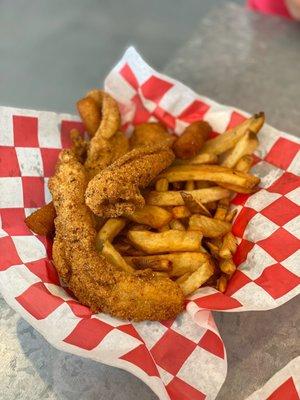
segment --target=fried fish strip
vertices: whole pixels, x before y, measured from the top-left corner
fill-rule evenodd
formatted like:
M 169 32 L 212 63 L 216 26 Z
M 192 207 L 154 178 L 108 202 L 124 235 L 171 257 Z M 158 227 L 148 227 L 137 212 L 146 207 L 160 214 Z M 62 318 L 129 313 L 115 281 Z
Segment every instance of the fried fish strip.
M 67 284 L 81 303 L 91 307 L 93 312 L 101 311 L 122 319 L 145 320 L 161 320 L 173 318 L 183 309 L 184 296 L 178 285 L 166 277 L 155 274 L 149 270 L 127 273 L 108 262 L 106 258 L 98 253 L 95 246 L 96 232 L 94 228 L 91 212 L 84 202 L 84 195 L 88 181 L 88 178 L 83 166 L 79 163 L 70 151 L 63 151 L 54 176 L 50 180 L 49 184 L 57 214 L 55 222 L 57 239 L 59 244 L 63 249 L 62 255 L 68 268 L 67 279 Z M 54 259 L 59 272 L 62 270 Z
M 144 188 L 164 169 L 171 164 L 174 159 L 174 155 L 168 146 L 155 145 L 157 146 L 145 146 L 134 149 L 122 157 L 92 179 L 89 183 L 85 195 L 86 203 L 97 216 L 116 217 L 126 213 L 131 213 L 145 205 L 145 201 L 138 189 Z

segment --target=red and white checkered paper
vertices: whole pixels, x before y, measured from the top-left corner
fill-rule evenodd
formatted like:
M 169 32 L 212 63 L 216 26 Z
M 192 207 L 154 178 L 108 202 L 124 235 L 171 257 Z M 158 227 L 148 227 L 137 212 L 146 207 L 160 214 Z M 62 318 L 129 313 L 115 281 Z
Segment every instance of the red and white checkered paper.
M 282 369 L 278 372 L 261 388 L 248 397 L 246 400 L 300 400 L 300 356 L 290 362 Z
M 56 348 L 130 371 L 146 383 L 163 400 L 198 400 L 215 398 L 226 376 L 227 365 L 225 349 L 210 310 L 237 311 L 270 309 L 279 306 L 299 293 L 299 251 L 300 145 L 298 139 L 266 125 L 260 133 L 260 147 L 256 154 L 253 172 L 261 177 L 261 190 L 253 195 L 238 195 L 233 201 L 239 212 L 234 224 L 234 234 L 238 237 L 239 246 L 234 259 L 239 268 L 231 280 L 226 293 L 222 294 L 210 288 L 202 288 L 190 298 L 185 311 L 173 321 L 131 323 L 102 314 L 93 315 L 87 307 L 81 305 L 61 286 L 55 269 L 51 261 L 51 241 L 35 235 L 24 225 L 24 217 L 50 200 L 47 182 L 53 172 L 60 148 L 70 146 L 69 131 L 74 127 L 84 130 L 78 118 L 70 115 L 17 109 L 2 107 L 0 111 L 0 205 L 1 215 L 0 238 L 0 289 L 6 301 L 46 338 Z M 177 133 L 181 133 L 186 125 L 196 120 L 204 119 L 212 125 L 216 134 L 241 122 L 248 114 L 219 104 L 197 94 L 179 82 L 157 72 L 145 63 L 134 49 L 130 47 L 105 80 L 105 89 L 117 99 L 121 109 L 123 126 L 129 133 L 133 125 L 146 121 L 160 120 Z

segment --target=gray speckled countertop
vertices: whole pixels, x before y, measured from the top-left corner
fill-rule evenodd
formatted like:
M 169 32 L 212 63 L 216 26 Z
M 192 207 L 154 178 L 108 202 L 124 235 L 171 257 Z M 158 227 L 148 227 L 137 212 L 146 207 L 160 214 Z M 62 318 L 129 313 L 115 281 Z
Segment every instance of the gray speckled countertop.
M 200 93 L 224 103 L 237 106 L 250 112 L 265 110 L 270 124 L 296 135 L 300 135 L 300 111 L 299 107 L 300 89 L 300 25 L 275 18 L 249 14 L 242 7 L 227 5 L 219 8 L 205 18 L 194 36 L 165 69 L 167 73 L 183 81 Z M 128 373 L 88 360 L 58 351 L 51 346 L 35 331 L 0 299 L 0 380 L 1 400 L 80 400 L 107 400 L 153 400 L 158 399 L 143 383 Z M 218 400 L 242 400 L 263 384 L 278 370 L 300 353 L 299 342 L 300 312 L 299 297 L 274 310 L 263 312 L 231 313 L 215 313 L 215 318 L 226 346 L 228 358 L 228 376 L 218 396 Z

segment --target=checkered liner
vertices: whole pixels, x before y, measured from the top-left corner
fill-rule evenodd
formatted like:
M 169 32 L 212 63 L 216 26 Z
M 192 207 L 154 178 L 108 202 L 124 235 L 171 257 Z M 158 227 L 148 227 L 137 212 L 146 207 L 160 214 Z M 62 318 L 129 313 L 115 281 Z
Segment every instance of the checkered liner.
M 260 389 L 255 392 L 245 400 L 300 400 L 300 357 L 297 357 L 287 364 L 283 369 L 278 372 Z
M 270 309 L 286 302 L 299 292 L 299 233 L 299 176 L 300 160 L 298 139 L 266 126 L 260 134 L 261 145 L 256 155 L 254 172 L 262 178 L 261 190 L 253 196 L 239 195 L 233 200 L 239 212 L 234 224 L 234 233 L 240 239 L 235 261 L 240 267 L 232 279 L 225 294 L 221 294 L 210 288 L 201 289 L 190 298 L 185 312 L 174 321 L 131 323 L 115 319 L 103 314 L 93 315 L 88 308 L 79 304 L 60 284 L 56 271 L 51 262 L 51 243 L 43 237 L 33 235 L 23 222 L 27 215 L 50 200 L 47 184 L 51 175 L 60 149 L 70 145 L 68 133 L 74 126 L 83 132 L 83 126 L 76 117 L 65 114 L 24 110 L 1 107 L 0 112 L 0 200 L 1 217 L 0 238 L 0 289 L 7 302 L 17 311 L 51 343 L 59 349 L 127 370 L 143 380 L 162 400 L 214 399 L 225 379 L 227 366 L 225 349 L 216 327 L 210 310 L 238 311 Z M 122 114 L 123 126 L 129 133 L 133 125 L 145 121 L 160 120 L 179 134 L 188 123 L 203 118 L 210 123 L 216 133 L 240 123 L 248 114 L 218 104 L 195 93 L 184 85 L 152 70 L 131 47 L 105 80 L 105 87 L 119 102 Z

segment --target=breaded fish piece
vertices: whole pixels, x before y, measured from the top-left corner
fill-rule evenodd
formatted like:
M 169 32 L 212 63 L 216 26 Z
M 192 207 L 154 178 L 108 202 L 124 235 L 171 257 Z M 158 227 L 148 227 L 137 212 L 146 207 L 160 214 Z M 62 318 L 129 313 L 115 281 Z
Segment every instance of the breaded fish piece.
M 77 160 L 72 152 L 66 150 L 61 153 L 55 175 L 49 180 L 49 187 L 52 194 L 57 216 L 55 220 L 56 234 L 54 249 L 54 262 L 59 273 L 80 302 L 90 307 L 93 312 L 104 312 L 119 318 L 135 320 L 161 320 L 173 318 L 183 310 L 184 296 L 178 285 L 167 277 L 159 276 L 149 270 L 126 273 L 107 261 L 105 257 L 98 253 L 95 246 L 96 232 L 91 211 L 86 205 L 84 196 L 88 182 L 88 177 L 84 168 Z M 170 154 L 165 158 L 172 159 L 174 155 Z
M 96 175 L 102 170 L 108 166 L 128 152 L 128 146 L 129 148 L 128 140 L 123 132 L 117 131 L 111 138 L 107 139 L 100 136 L 94 136 L 90 141 L 88 149 L 87 158 L 84 165 L 90 178 Z
M 171 145 L 174 139 L 168 132 L 164 126 L 160 123 L 156 122 L 146 122 L 148 123 L 143 123 L 136 126 L 129 140 L 130 146 L 131 149 L 147 145 L 154 145 L 158 143 L 162 143 L 165 142 Z
M 171 149 L 167 146 L 157 145 L 140 147 L 129 152 L 93 178 L 89 183 L 85 194 L 86 203 L 97 216 L 116 217 L 126 213 L 131 213 L 136 209 L 141 208 L 145 205 L 145 201 L 139 189 L 144 188 L 164 169 L 172 163 L 174 159 L 174 155 Z

